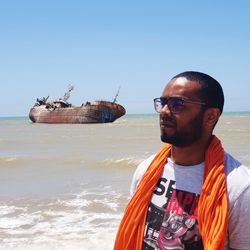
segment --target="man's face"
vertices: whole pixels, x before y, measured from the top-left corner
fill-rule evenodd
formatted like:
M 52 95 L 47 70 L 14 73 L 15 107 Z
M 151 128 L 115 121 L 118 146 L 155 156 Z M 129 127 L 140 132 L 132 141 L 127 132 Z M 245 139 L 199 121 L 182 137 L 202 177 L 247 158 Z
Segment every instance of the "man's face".
M 188 146 L 192 144 L 198 140 L 203 136 L 203 118 L 204 108 L 202 105 L 195 103 L 184 102 L 181 109 L 178 113 L 174 113 L 169 110 L 167 104 L 163 107 L 160 113 L 160 121 L 161 141 L 166 142 L 178 147 L 184 147 Z M 168 98 L 175 97 L 179 97 L 185 99 L 201 102 L 199 94 L 200 86 L 196 81 L 190 81 L 183 77 L 181 77 L 172 80 L 168 83 L 163 92 L 161 97 Z

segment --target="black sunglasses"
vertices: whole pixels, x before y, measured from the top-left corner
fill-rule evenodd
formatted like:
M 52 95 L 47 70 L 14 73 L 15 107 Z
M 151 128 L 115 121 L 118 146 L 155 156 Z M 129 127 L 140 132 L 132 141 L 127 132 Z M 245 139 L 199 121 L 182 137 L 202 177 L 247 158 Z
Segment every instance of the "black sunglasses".
M 205 102 L 201 102 L 188 99 L 187 98 L 173 97 L 167 98 L 162 97 L 158 98 L 155 98 L 154 101 L 154 105 L 156 112 L 160 113 L 162 109 L 165 105 L 167 105 L 170 112 L 175 114 L 179 113 L 183 110 L 185 102 L 195 104 L 202 105 L 206 105 L 206 103 Z

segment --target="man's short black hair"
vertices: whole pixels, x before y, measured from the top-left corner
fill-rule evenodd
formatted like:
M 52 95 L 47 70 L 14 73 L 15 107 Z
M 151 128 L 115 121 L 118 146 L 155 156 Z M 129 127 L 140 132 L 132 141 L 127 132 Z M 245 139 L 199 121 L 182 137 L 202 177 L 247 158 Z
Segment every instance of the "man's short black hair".
M 202 101 L 206 102 L 206 106 L 208 107 L 212 107 L 219 108 L 219 109 L 222 114 L 223 110 L 224 102 L 224 97 L 223 90 L 219 82 L 210 76 L 204 73 L 193 71 L 187 71 L 177 75 L 172 78 L 173 79 L 181 77 L 185 77 L 186 79 L 190 81 L 194 81 L 198 82 L 201 86 L 201 95 Z

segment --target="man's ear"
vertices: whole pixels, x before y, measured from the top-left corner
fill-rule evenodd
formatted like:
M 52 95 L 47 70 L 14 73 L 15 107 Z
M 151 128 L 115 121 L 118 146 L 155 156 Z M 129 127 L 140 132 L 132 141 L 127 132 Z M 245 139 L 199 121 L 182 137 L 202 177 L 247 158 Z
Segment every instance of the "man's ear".
M 220 110 L 217 108 L 209 108 L 205 111 L 204 116 L 204 124 L 209 127 L 212 127 L 213 128 L 216 124 L 220 116 Z

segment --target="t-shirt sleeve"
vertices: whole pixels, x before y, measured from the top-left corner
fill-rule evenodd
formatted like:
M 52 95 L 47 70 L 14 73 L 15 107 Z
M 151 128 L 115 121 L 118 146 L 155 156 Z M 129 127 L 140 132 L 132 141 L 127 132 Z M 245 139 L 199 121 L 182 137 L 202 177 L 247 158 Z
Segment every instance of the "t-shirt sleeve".
M 238 192 L 240 192 L 237 198 L 232 205 L 229 210 L 229 242 L 230 248 L 237 249 L 245 250 L 250 250 L 250 172 L 246 167 L 240 166 L 243 168 L 241 172 L 244 176 L 242 176 L 236 180 L 234 180 L 241 184 L 237 186 L 239 187 Z M 244 182 L 244 188 L 243 184 Z
M 248 185 L 248 188 L 240 195 L 238 199 L 235 203 L 230 212 L 229 234 L 230 247 L 236 249 L 250 249 L 250 188 Z
M 136 169 L 133 176 L 130 188 L 130 195 L 133 196 L 135 192 L 138 185 L 139 184 L 142 177 L 146 171 L 153 159 L 154 159 L 155 155 L 152 155 L 147 159 L 140 163 Z

